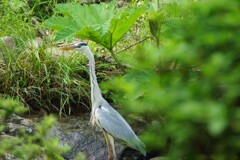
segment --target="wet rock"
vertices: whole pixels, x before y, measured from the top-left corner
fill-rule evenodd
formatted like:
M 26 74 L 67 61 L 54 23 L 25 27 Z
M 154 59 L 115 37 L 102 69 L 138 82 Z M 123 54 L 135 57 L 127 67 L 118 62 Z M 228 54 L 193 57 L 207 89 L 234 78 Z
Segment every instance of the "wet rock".
M 8 122 L 14 123 L 17 124 L 28 127 L 33 127 L 34 126 L 34 122 L 32 120 L 21 117 L 15 114 L 12 114 L 7 121 Z
M 33 133 L 34 122 L 30 120 L 26 119 L 23 118 L 15 114 L 13 114 L 13 116 L 12 114 L 8 120 L 7 119 L 6 127 L 4 129 L 4 133 L 10 136 L 14 136 L 18 134 L 21 129 L 25 129 L 23 130 L 27 131 L 25 132 L 30 134 Z
M 71 151 L 62 156 L 67 160 L 73 160 L 76 156 L 78 152 L 83 152 L 88 160 L 106 160 L 107 158 L 107 149 L 104 137 L 101 131 L 97 130 L 90 125 L 89 120 L 89 115 L 81 115 L 83 116 L 73 117 L 73 116 L 62 119 L 57 127 L 53 127 L 52 132 L 51 130 L 50 136 L 58 136 L 62 145 L 67 145 L 71 146 Z M 116 153 L 120 158 L 120 155 L 124 148 L 124 146 L 117 142 L 116 143 L 115 145 Z
M 60 119 L 57 125 L 53 126 L 49 134 L 46 138 L 46 142 L 50 138 L 55 136 L 59 138 L 60 143 L 63 147 L 67 145 L 71 147 L 71 150 L 63 155 L 61 156 L 66 160 L 73 160 L 78 154 L 80 152 L 84 154 L 87 160 L 106 160 L 108 155 L 106 143 L 102 132 L 91 126 L 89 121 L 90 115 L 88 114 L 77 116 L 73 116 L 65 117 Z M 20 133 L 19 130 L 24 128 L 27 133 L 32 134 L 34 133 L 34 125 L 39 123 L 39 118 L 33 117 L 23 118 L 19 116 L 14 114 L 7 121 L 7 125 L 3 133 L 0 137 L 3 138 L 10 138 Z M 118 159 L 125 160 L 142 160 L 145 158 L 139 158 L 140 154 L 132 149 L 126 148 L 122 143 L 115 139 L 115 148 Z

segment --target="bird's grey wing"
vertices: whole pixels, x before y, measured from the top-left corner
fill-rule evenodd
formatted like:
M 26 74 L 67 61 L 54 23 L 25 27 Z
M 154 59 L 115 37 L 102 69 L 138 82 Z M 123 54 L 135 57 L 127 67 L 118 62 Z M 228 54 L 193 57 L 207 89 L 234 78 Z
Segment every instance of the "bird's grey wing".
M 107 132 L 113 136 L 123 140 L 128 140 L 126 139 L 134 135 L 134 133 L 131 128 L 128 124 L 119 113 L 109 106 L 109 107 L 105 105 L 101 105 L 100 107 L 96 109 L 95 113 L 98 121 L 102 129 L 103 129 Z
M 97 108 L 95 112 L 97 120 L 100 125 L 102 129 L 112 136 L 122 140 L 126 142 L 129 146 L 138 150 L 144 154 L 145 154 L 144 146 L 142 143 L 135 134 L 134 132 L 128 124 L 120 114 L 107 103 L 103 103 L 100 107 Z

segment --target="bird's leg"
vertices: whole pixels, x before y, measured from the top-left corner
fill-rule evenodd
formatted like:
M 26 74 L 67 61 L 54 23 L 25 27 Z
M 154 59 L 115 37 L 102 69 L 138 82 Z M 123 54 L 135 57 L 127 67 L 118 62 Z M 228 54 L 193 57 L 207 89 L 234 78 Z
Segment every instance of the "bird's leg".
M 109 140 L 111 145 L 114 158 L 114 160 L 117 160 L 116 151 L 115 153 L 114 139 L 111 135 L 107 134 Z
M 107 133 L 104 132 L 104 136 L 106 141 L 108 153 L 108 160 L 111 160 L 111 154 L 110 147 L 110 143 Z

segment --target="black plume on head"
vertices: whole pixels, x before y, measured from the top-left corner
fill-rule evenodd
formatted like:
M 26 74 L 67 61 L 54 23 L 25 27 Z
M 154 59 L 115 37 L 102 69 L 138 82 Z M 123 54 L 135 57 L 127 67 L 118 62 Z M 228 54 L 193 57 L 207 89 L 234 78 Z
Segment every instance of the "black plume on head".
M 79 42 L 78 45 L 79 47 L 83 46 L 87 46 L 88 44 L 85 42 Z

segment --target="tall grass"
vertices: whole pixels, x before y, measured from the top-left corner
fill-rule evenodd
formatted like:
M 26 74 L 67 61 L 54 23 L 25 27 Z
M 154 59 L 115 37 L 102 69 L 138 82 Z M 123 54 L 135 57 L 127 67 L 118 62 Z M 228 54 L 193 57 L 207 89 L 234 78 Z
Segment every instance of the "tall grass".
M 9 50 L 1 45 L 0 58 L 0 94 L 14 96 L 18 97 L 24 104 L 30 108 L 30 111 L 35 111 L 44 110 L 48 112 L 58 112 L 60 115 L 65 114 L 70 114 L 73 109 L 81 110 L 78 112 L 89 110 L 89 88 L 87 69 L 85 64 L 86 60 L 83 56 L 73 55 L 74 57 L 59 56 L 58 58 L 53 58 L 52 53 L 46 51 L 47 47 L 46 43 L 40 48 L 35 48 L 28 45 L 30 40 L 36 37 L 36 31 L 34 27 L 31 23 L 31 17 L 42 13 L 35 13 L 43 11 L 31 8 L 31 5 L 38 6 L 43 4 L 38 4 L 40 1 L 31 1 L 35 4 L 28 4 L 27 1 L 9 0 L 11 1 L 4 0 L 0 2 L 0 24 L 5 24 L 0 26 L 0 37 L 5 36 L 13 36 L 17 41 L 15 50 Z M 53 4 L 49 2 L 48 6 Z
M 23 40 L 30 38 L 32 38 L 34 35 L 33 29 L 31 26 L 31 19 L 30 15 L 31 15 L 30 9 L 27 4 L 27 3 L 23 1 L 13 0 L 7 1 L 9 0 L 2 0 L 0 3 L 0 29 L 0 37 L 8 35 L 10 35 L 16 38 L 16 39 Z
M 81 56 L 77 55 L 73 55 L 74 57 L 61 56 L 58 58 L 53 58 L 50 52 L 48 54 L 44 48 L 39 48 L 41 49 L 23 50 L 15 57 L 10 56 L 15 53 L 8 52 L 9 57 L 4 59 L 1 66 L 0 79 L 0 90 L 2 94 L 8 94 L 12 96 L 16 96 L 20 98 L 23 102 L 33 110 L 38 110 L 41 108 L 49 112 L 59 112 L 59 114 L 66 113 L 70 114 L 71 110 L 71 106 L 84 106 L 79 109 L 86 110 L 88 109 L 87 105 L 89 101 L 89 92 L 88 94 L 89 87 L 88 78 L 85 65 L 80 64 L 85 61 Z

